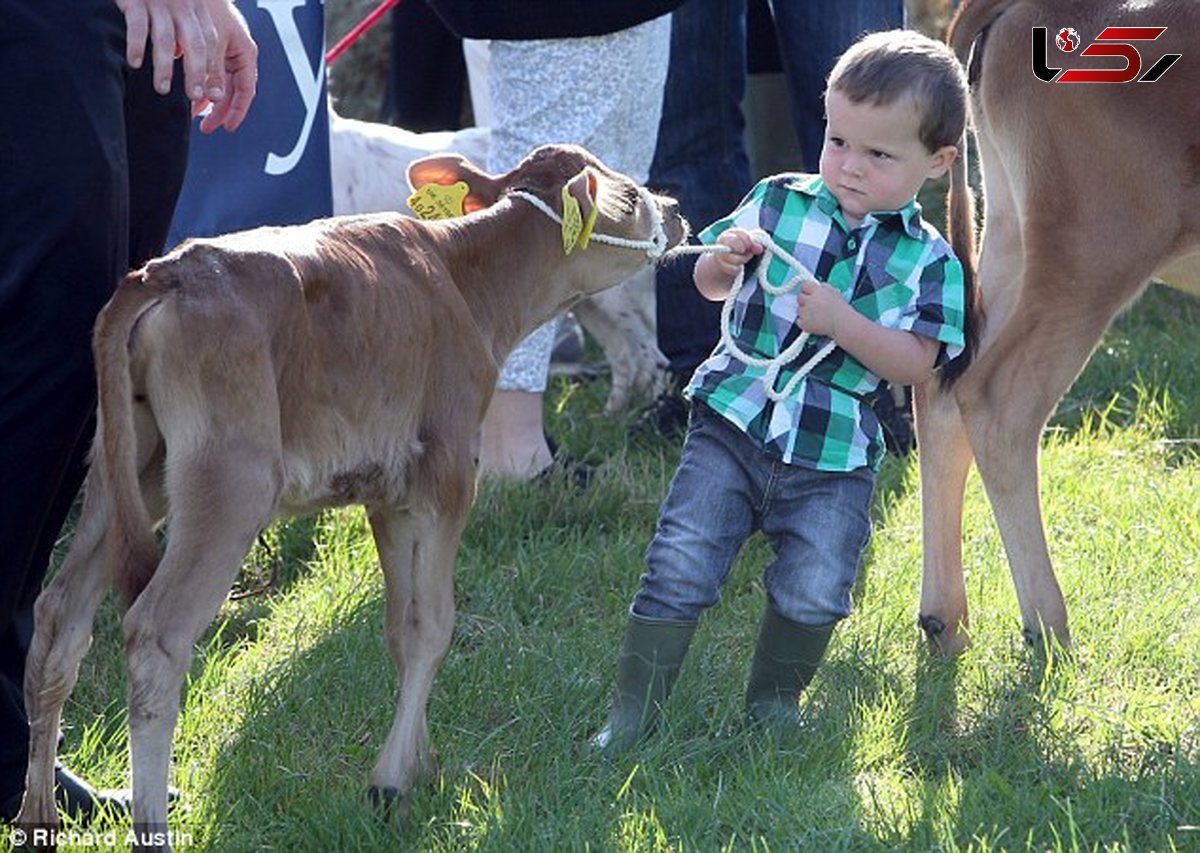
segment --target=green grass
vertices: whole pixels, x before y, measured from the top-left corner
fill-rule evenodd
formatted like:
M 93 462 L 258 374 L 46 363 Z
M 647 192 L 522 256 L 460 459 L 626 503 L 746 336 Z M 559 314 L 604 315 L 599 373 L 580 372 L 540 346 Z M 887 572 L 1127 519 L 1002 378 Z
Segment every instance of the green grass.
M 1022 644 L 1014 594 L 996 530 L 976 475 L 969 481 L 964 541 L 975 646 L 955 662 L 929 658 L 914 625 L 920 572 L 920 510 L 914 461 L 889 459 L 878 491 L 875 534 L 849 619 L 840 628 L 804 703 L 810 726 L 792 738 L 762 736 L 742 721 L 741 694 L 763 596 L 758 574 L 766 546 L 752 540 L 716 607 L 706 615 L 670 704 L 665 729 L 620 761 L 603 760 L 587 742 L 603 722 L 626 610 L 678 450 L 670 445 L 634 446 L 625 441 L 626 420 L 600 415 L 604 385 L 555 384 L 548 400 L 551 428 L 575 456 L 604 462 L 592 490 L 577 495 L 564 484 L 483 488 L 458 563 L 456 636 L 433 690 L 428 715 L 442 770 L 419 791 L 402 834 L 377 819 L 365 801 L 366 778 L 390 722 L 397 683 L 382 641 L 381 581 L 361 511 L 345 510 L 277 526 L 244 573 L 247 587 L 277 564 L 275 592 L 229 602 L 197 650 L 175 743 L 174 782 L 183 792 L 172 823 L 177 837 L 202 850 L 934 850 L 1200 850 L 1200 457 L 1200 368 L 1194 350 L 1200 303 L 1157 288 L 1118 322 L 1064 402 L 1043 445 L 1043 494 L 1051 547 L 1072 616 L 1076 653 L 1047 665 Z M 125 784 L 128 765 L 117 609 L 109 604 L 97 620 L 96 642 L 66 713 L 65 758 L 100 784 Z

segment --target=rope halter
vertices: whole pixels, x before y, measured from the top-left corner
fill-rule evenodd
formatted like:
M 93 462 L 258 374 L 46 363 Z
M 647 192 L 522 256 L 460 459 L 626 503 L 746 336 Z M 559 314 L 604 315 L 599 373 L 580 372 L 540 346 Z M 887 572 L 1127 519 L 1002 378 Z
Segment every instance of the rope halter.
M 798 357 L 810 338 L 810 334 L 804 331 L 787 347 L 773 358 L 758 358 L 742 350 L 736 342 L 732 329 L 732 319 L 734 304 L 744 284 L 745 266 L 739 268 L 721 310 L 721 340 L 724 347 L 732 357 L 746 365 L 765 369 L 763 381 L 767 398 L 777 402 L 789 396 L 812 369 L 837 347 L 831 339 L 801 366 L 780 391 L 775 386 L 779 371 Z M 795 292 L 805 280 L 815 280 L 815 276 L 794 257 L 775 243 L 768 233 L 761 229 L 748 231 L 750 238 L 763 247 L 765 256 L 761 258 L 756 273 L 756 281 L 763 291 L 775 297 Z M 785 262 L 794 273 L 781 286 L 772 285 L 767 279 L 770 256 L 774 256 Z M 719 245 L 688 247 L 688 251 L 717 252 L 729 252 L 729 248 Z
M 650 260 L 655 261 L 663 257 L 667 250 L 668 240 L 661 211 L 652 194 L 644 187 L 639 187 L 639 196 L 643 204 L 649 209 L 651 217 L 651 233 L 648 239 L 636 240 L 595 232 L 590 235 L 591 240 L 619 247 L 645 251 Z M 525 200 L 543 213 L 558 225 L 563 225 L 563 218 L 540 198 L 524 190 L 510 190 L 507 195 Z

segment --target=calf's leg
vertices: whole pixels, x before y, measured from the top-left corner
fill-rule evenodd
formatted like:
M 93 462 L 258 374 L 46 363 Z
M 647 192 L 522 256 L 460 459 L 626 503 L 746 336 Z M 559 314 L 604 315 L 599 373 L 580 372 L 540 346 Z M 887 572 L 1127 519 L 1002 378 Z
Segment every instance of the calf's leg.
M 914 388 L 914 408 L 918 445 L 923 524 L 923 569 L 920 599 L 919 622 L 933 651 L 951 655 L 961 652 L 969 643 L 968 605 L 963 574 L 962 551 L 962 524 L 965 483 L 973 456 L 954 396 L 936 386 L 936 381 Z
M 83 485 L 84 500 L 64 563 L 40 595 L 35 607 L 35 633 L 28 656 L 24 689 L 31 730 L 30 752 L 26 778 L 26 793 L 18 820 L 24 824 L 50 826 L 57 825 L 54 793 L 56 752 L 62 709 L 77 680 L 79 665 L 90 645 L 95 612 L 112 580 L 105 557 L 104 538 L 110 524 L 112 511 L 108 490 L 97 467 L 93 467 Z M 165 512 L 165 498 L 162 491 L 162 446 L 155 424 L 141 416 L 137 435 L 139 483 L 150 518 L 161 519 Z
M 214 447 L 168 465 L 172 512 L 166 552 L 154 576 L 126 614 L 124 628 L 128 678 L 130 743 L 134 791 L 134 827 L 143 848 L 160 848 L 167 829 L 168 782 L 173 734 L 179 711 L 180 693 L 195 642 L 216 614 L 257 534 L 272 519 L 279 479 L 276 457 L 269 449 L 256 450 L 244 442 L 239 445 Z
M 30 724 L 30 746 L 26 777 L 26 790 L 17 822 L 21 825 L 55 827 L 58 823 L 54 791 L 57 742 L 63 707 L 77 680 L 79 665 L 90 645 L 95 612 L 110 583 L 105 567 L 103 541 L 111 513 L 107 498 L 98 484 L 98 474 L 92 473 L 86 481 L 84 503 L 67 556 L 63 565 L 40 595 L 35 606 L 35 631 L 27 658 L 24 692 Z
M 963 572 L 962 525 L 965 486 L 973 455 L 958 403 L 957 390 L 974 382 L 977 366 L 971 366 L 953 389 L 943 389 L 936 379 L 914 390 L 914 412 L 917 431 L 923 518 L 923 569 L 918 620 L 933 651 L 953 655 L 962 651 L 970 644 L 968 606 Z M 995 329 L 1002 328 L 1020 292 L 1021 259 L 1023 252 L 1016 209 L 1007 177 L 998 167 L 985 173 L 988 219 L 978 272 L 985 314 L 979 351 L 986 352 Z M 979 143 L 984 154 L 993 154 L 985 138 Z
M 452 638 L 454 614 L 453 589 L 453 565 L 462 532 L 463 518 L 422 511 L 376 510 L 369 515 L 384 575 L 386 592 L 386 630 L 389 649 L 400 678 L 400 692 L 393 723 L 370 777 L 371 798 L 386 809 L 395 809 L 397 819 L 403 820 L 409 808 L 411 790 L 418 776 L 435 771 L 435 762 L 427 733 L 426 708 L 432 683 Z

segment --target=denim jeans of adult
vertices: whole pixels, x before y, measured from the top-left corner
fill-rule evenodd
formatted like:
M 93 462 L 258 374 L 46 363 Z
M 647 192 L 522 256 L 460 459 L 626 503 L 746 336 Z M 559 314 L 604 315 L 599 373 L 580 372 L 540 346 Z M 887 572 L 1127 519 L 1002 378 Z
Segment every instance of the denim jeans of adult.
M 903 0 L 770 0 L 779 52 L 789 91 L 791 113 L 803 162 L 796 164 L 797 170 L 811 172 L 817 171 L 824 137 L 824 93 L 826 80 L 838 57 L 866 32 L 904 27 L 905 13 Z
M 749 190 L 752 180 L 745 139 L 745 121 L 741 106 L 746 87 L 747 61 L 747 0 L 688 0 L 673 13 L 670 61 L 656 150 L 648 183 L 678 199 L 682 212 L 696 231 L 729 212 Z M 865 31 L 903 26 L 904 0 L 771 0 L 775 29 L 791 100 L 790 107 L 803 158 L 796 171 L 816 171 L 824 134 L 823 92 L 826 79 L 837 57 Z M 689 375 L 710 352 L 719 338 L 720 307 L 698 295 L 691 281 L 696 256 L 684 256 L 659 267 L 656 280 L 658 343 L 672 370 Z
M 850 613 L 850 593 L 870 531 L 869 511 L 875 476 L 868 468 L 849 472 L 822 472 L 770 458 L 744 433 L 703 404 L 694 405 L 681 459 L 660 513 L 658 526 L 646 553 L 646 569 L 631 609 L 643 617 L 694 620 L 716 602 L 740 548 L 754 532 L 763 532 L 775 557 L 763 570 L 763 581 L 771 606 L 788 620 L 815 627 L 838 621 Z
M 671 53 L 656 148 L 648 184 L 678 199 L 682 213 L 696 231 L 729 212 L 750 189 L 751 177 L 744 136 L 745 123 L 741 108 L 746 82 L 746 0 L 688 0 L 672 14 Z M 704 299 L 693 286 L 692 273 L 696 256 L 685 254 L 658 267 L 656 282 L 658 341 L 672 371 L 689 375 L 709 354 L 719 338 L 720 305 Z

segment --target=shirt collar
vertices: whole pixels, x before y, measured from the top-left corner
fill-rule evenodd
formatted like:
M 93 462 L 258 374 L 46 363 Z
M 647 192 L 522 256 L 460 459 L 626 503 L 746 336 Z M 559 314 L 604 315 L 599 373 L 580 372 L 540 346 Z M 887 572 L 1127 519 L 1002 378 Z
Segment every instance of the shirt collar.
M 912 239 L 921 239 L 924 231 L 921 216 L 921 206 L 915 197 L 899 210 L 871 212 L 863 220 L 864 225 L 875 222 L 884 227 L 901 227 Z M 788 189 L 793 190 L 813 198 L 819 209 L 832 219 L 840 210 L 836 199 L 828 189 L 819 175 L 797 174 L 789 179 L 786 185 Z

